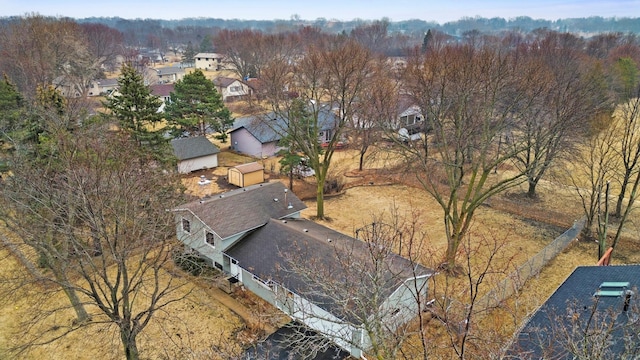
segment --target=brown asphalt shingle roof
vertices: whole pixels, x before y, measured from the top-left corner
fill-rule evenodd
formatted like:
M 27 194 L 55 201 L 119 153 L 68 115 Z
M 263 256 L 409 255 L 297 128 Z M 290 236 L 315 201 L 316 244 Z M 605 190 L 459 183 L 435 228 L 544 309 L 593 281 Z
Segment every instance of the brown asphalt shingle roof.
M 264 169 L 264 167 L 260 164 L 256 162 L 252 162 L 252 163 L 243 164 L 235 166 L 234 168 L 238 170 L 240 173 L 245 174 L 254 172 L 259 171 Z

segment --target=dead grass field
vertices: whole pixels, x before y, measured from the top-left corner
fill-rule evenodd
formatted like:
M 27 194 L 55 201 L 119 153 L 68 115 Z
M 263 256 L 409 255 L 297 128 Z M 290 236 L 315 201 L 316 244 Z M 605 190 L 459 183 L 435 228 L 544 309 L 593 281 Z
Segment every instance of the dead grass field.
M 346 184 L 341 194 L 328 196 L 325 200 L 325 212 L 329 219 L 320 222 L 347 235 L 353 235 L 356 229 L 370 223 L 375 218 L 388 217 L 393 207 L 403 216 L 419 218 L 420 230 L 425 234 L 422 241 L 426 266 L 434 266 L 443 252 L 446 241 L 442 223 L 442 210 L 427 194 L 409 182 L 402 184 L 387 172 L 371 171 L 393 165 L 394 159 L 379 159 L 366 165 L 369 170 L 357 172 L 357 152 L 345 149 L 336 153 L 331 175 Z M 477 212 L 472 230 L 472 236 L 497 237 L 505 243 L 500 259 L 509 259 L 509 268 L 513 269 L 540 250 L 582 215 L 576 198 L 567 187 L 545 181 L 539 186 L 540 198 L 534 202 L 521 196 L 525 188 L 516 188 L 491 200 Z M 176 354 L 192 359 L 213 358 L 209 347 L 203 345 L 237 339 L 237 334 L 244 325 L 242 320 L 216 299 L 213 291 L 185 276 L 181 281 L 188 282 L 193 292 L 187 301 L 177 304 L 166 312 L 167 318 L 180 320 L 170 322 L 170 327 L 160 325 L 160 321 L 143 334 L 140 347 L 145 350 L 145 344 L 154 344 L 143 356 L 152 359 L 175 358 L 167 355 Z M 561 284 L 576 266 L 596 264 L 596 244 L 578 242 L 565 251 L 520 290 L 519 296 L 508 302 L 502 310 L 483 320 L 479 326 L 509 334 Z M 44 357 L 54 359 L 104 359 L 119 358 L 119 340 L 103 328 L 79 333 L 53 344 L 35 350 L 25 359 L 39 359 Z M 216 143 L 224 151 L 219 154 L 219 168 L 197 172 L 183 177 L 183 183 L 193 197 L 203 197 L 234 188 L 225 181 L 228 167 L 252 161 L 260 161 L 269 173 L 268 180 L 279 180 L 288 185 L 288 180 L 275 175 L 278 168 L 277 159 L 253 159 L 228 151 L 228 144 Z M 0 359 L 3 350 L 19 339 L 18 319 L 32 306 L 28 292 L 17 301 L 0 304 L 0 321 L 5 325 L 0 331 Z M 296 180 L 293 190 L 309 207 L 303 211 L 303 217 L 312 218 L 315 214 L 315 185 L 311 178 L 304 181 Z M 628 236 L 619 246 L 616 258 L 618 262 L 640 263 L 640 244 Z M 20 267 L 10 255 L 3 251 L 2 271 L 19 271 Z M 496 276 L 487 282 L 484 291 L 488 291 L 501 277 Z M 201 174 L 213 181 L 207 185 L 198 185 Z

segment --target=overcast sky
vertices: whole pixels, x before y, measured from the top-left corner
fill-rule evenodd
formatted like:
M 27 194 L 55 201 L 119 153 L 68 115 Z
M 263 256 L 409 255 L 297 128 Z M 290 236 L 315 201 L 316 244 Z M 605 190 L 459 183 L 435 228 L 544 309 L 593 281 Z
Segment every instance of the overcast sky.
M 242 0 L 236 1 L 206 0 L 45 0 L 0 0 L 0 16 L 24 15 L 28 13 L 36 13 L 49 16 L 62 16 L 75 18 L 98 17 L 119 17 L 129 19 L 141 18 L 162 19 L 179 19 L 193 17 L 254 20 L 290 19 L 294 14 L 305 20 L 314 20 L 318 18 L 345 20 L 362 19 L 366 20 L 379 19 L 386 17 L 393 21 L 417 19 L 442 23 L 459 19 L 463 17 L 500 17 L 508 19 L 520 16 L 527 16 L 537 19 L 555 20 L 565 18 L 597 16 L 608 17 L 640 17 L 640 0 L 381 0 Z

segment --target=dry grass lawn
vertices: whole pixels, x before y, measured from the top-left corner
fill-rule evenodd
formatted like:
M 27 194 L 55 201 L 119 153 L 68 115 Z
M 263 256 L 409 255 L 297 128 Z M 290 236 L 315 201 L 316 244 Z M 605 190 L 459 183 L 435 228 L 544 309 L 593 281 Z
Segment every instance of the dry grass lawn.
M 407 219 L 418 218 L 422 258 L 427 266 L 435 267 L 442 258 L 446 241 L 440 207 L 423 190 L 406 184 L 391 184 L 388 174 L 376 174 L 370 171 L 356 172 L 358 154 L 350 149 L 336 152 L 332 176 L 345 184 L 344 191 L 336 196 L 328 196 L 325 201 L 325 213 L 329 218 L 320 222 L 347 235 L 353 235 L 355 230 L 375 220 L 389 219 L 392 209 Z M 516 188 L 494 199 L 477 211 L 471 234 L 476 238 L 497 239 L 503 244 L 499 258 L 504 262 L 495 265 L 508 273 L 539 251 L 582 215 L 577 200 L 568 188 L 548 181 L 539 185 L 540 199 L 532 202 L 520 196 L 525 188 Z M 193 290 L 189 300 L 175 305 L 163 314 L 170 322 L 159 321 L 142 335 L 141 346 L 145 358 L 186 358 L 193 359 L 212 358 L 209 345 L 237 340 L 234 336 L 243 325 L 242 320 L 219 302 L 206 287 L 186 277 L 178 280 L 189 284 L 184 288 Z M 539 274 L 521 289 L 518 297 L 508 302 L 502 310 L 484 319 L 479 326 L 508 334 L 518 327 L 521 321 L 546 299 L 578 265 L 594 265 L 596 261 L 596 244 L 577 243 L 561 254 Z M 56 343 L 34 350 L 26 359 L 50 358 L 55 359 L 108 359 L 121 357 L 119 341 L 111 330 L 97 328 L 77 333 Z M 225 182 L 228 167 L 252 161 L 261 161 L 269 175 L 268 180 L 279 180 L 288 185 L 288 180 L 275 175 L 278 168 L 277 159 L 253 159 L 227 151 L 228 144 L 217 143 L 224 151 L 219 154 L 219 168 L 197 172 L 183 177 L 183 183 L 193 197 L 204 197 L 234 188 Z M 0 358 L 4 357 L 2 351 L 19 340 L 18 320 L 32 305 L 28 291 L 14 301 L 1 303 L 0 320 L 4 325 L 0 331 Z M 315 214 L 315 185 L 311 179 L 294 183 L 293 192 L 303 199 L 308 207 L 303 213 L 304 217 L 313 218 Z M 639 243 L 632 237 L 626 237 L 620 245 L 616 260 L 640 263 Z M 2 272 L 20 271 L 20 267 L 12 257 L 3 251 Z M 392 165 L 395 159 L 379 159 L 366 165 L 370 168 L 383 168 Z M 503 273 L 489 279 L 482 289 L 484 293 L 503 277 Z M 207 185 L 198 185 L 201 174 L 213 181 Z M 70 314 L 58 321 L 67 322 L 72 318 Z

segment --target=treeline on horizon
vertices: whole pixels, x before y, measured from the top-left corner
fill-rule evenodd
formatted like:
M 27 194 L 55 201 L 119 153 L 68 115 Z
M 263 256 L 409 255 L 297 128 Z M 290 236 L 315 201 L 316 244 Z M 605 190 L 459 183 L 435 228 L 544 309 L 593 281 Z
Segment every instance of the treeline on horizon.
M 198 52 L 215 52 L 216 48 L 212 41 L 216 34 L 223 30 L 251 30 L 271 34 L 291 32 L 296 33 L 305 28 L 313 28 L 328 34 L 341 34 L 348 35 L 371 28 L 379 35 L 390 39 L 384 52 L 387 56 L 399 56 L 405 54 L 406 49 L 421 45 L 428 30 L 461 39 L 476 34 L 494 35 L 501 36 L 508 32 L 531 33 L 541 29 L 574 34 L 586 38 L 605 33 L 629 34 L 634 35 L 640 34 L 640 18 L 606 18 L 597 16 L 585 18 L 569 18 L 552 21 L 524 16 L 507 19 L 502 18 L 464 17 L 459 20 L 440 24 L 434 21 L 419 20 L 393 21 L 387 18 L 376 20 L 355 19 L 350 21 L 320 18 L 313 20 L 303 20 L 295 15 L 288 20 L 253 20 L 206 18 L 189 18 L 178 20 L 146 19 L 126 19 L 119 17 L 94 17 L 78 19 L 59 17 L 48 17 L 55 20 L 66 19 L 80 24 L 106 26 L 121 33 L 123 44 L 134 47 L 177 52 L 189 47 Z M 36 14 L 22 16 L 0 17 L 0 27 L 6 27 L 23 19 L 27 16 L 40 16 Z
M 598 16 L 583 18 L 571 18 L 555 20 L 534 19 L 526 15 L 509 19 L 497 17 L 490 18 L 476 17 L 463 17 L 459 20 L 440 24 L 438 22 L 415 19 L 400 21 L 393 21 L 387 18 L 370 20 L 356 19 L 349 21 L 321 18 L 313 20 L 303 20 L 294 17 L 288 20 L 279 19 L 269 20 L 253 20 L 206 18 L 188 18 L 177 20 L 145 19 L 137 19 L 133 20 L 116 17 L 109 18 L 97 17 L 78 19 L 79 22 L 92 22 L 104 24 L 122 31 L 129 25 L 142 22 L 149 25 L 153 25 L 163 28 L 174 29 L 182 27 L 192 27 L 238 29 L 250 28 L 267 32 L 277 32 L 297 29 L 302 26 L 312 26 L 328 32 L 339 33 L 344 31 L 348 32 L 360 26 L 369 24 L 375 21 L 384 21 L 389 23 L 389 32 L 416 33 L 424 34 L 429 29 L 433 29 L 452 35 L 460 35 L 465 32 L 475 30 L 482 32 L 496 32 L 512 30 L 517 30 L 528 32 L 542 28 L 563 32 L 582 33 L 601 33 L 605 32 L 640 33 L 640 18 L 607 18 Z

